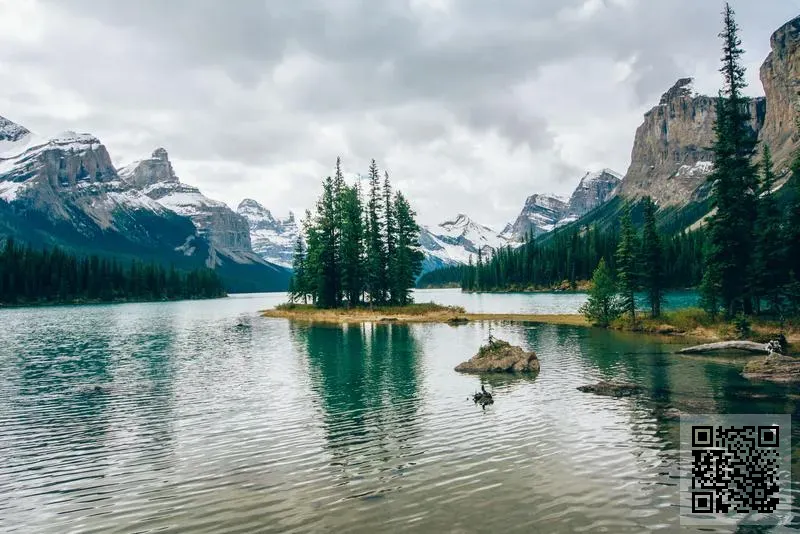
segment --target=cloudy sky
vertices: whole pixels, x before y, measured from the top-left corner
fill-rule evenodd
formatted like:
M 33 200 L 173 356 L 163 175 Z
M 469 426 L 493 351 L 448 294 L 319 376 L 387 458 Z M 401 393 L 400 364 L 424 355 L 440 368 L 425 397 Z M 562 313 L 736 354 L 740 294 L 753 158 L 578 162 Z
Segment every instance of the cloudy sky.
M 307 0 L 0 0 L 0 114 L 46 136 L 68 129 L 97 134 L 119 165 L 149 155 L 156 146 L 166 147 L 180 179 L 235 207 L 242 198 L 253 197 L 278 214 L 310 208 L 322 178 L 341 154 L 347 171 L 363 172 L 374 157 L 412 201 L 422 223 L 436 223 L 459 211 L 499 228 L 517 215 L 527 195 L 537 192 L 569 195 L 585 170 L 606 167 L 626 172 L 634 133 L 642 115 L 678 77 L 694 75 L 698 92 L 716 93 L 722 1 L 710 0 Z M 741 28 L 752 95 L 763 94 L 757 70 L 769 50 L 769 36 L 778 26 L 800 13 L 800 0 L 733 1 Z

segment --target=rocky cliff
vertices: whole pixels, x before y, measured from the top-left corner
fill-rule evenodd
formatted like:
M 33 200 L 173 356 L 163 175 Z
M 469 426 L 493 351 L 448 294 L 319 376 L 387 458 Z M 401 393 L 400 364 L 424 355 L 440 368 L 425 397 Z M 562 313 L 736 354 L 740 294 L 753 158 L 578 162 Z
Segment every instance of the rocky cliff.
M 705 179 L 713 167 L 711 148 L 714 138 L 713 128 L 716 117 L 716 97 L 692 94 L 690 78 L 682 78 L 661 97 L 659 104 L 646 113 L 643 122 L 636 131 L 631 157 L 631 163 L 619 190 L 623 197 L 634 198 L 649 195 L 663 206 L 682 206 L 705 197 L 709 190 Z M 798 145 L 797 128 L 795 124 L 800 86 L 800 16 L 779 27 L 771 36 L 771 51 L 759 71 L 766 97 L 753 98 L 750 103 L 750 125 L 762 144 L 768 144 L 772 150 L 776 171 L 780 174 L 786 170 Z
M 528 233 L 532 232 L 535 237 L 578 219 L 607 201 L 615 194 L 621 181 L 621 175 L 608 168 L 597 171 L 589 171 L 580 180 L 568 201 L 556 196 L 535 194 L 528 197 L 519 215 L 514 222 L 507 225 L 501 234 L 513 247 L 523 243 Z
M 174 172 L 166 150 L 158 147 L 150 158 L 135 162 L 120 169 L 119 176 L 131 189 L 139 191 L 174 213 L 190 218 L 196 227 L 199 235 L 207 239 L 212 246 L 214 253 L 208 260 L 209 267 L 221 262 L 220 253 L 239 263 L 260 263 L 260 259 L 252 250 L 250 235 L 250 226 L 247 220 L 223 203 L 204 196 L 198 188 L 181 182 Z
M 266 291 L 284 289 L 288 282 L 288 271 L 261 259 L 250 250 L 249 223 L 222 203 L 205 198 L 196 188 L 180 183 L 163 149 L 156 150 L 152 157 L 117 171 L 114 167 L 105 146 L 94 135 L 69 131 L 51 138 L 40 137 L 3 118 L 0 123 L 0 238 L 10 235 L 35 246 L 67 246 L 73 250 L 108 255 L 135 256 L 188 269 L 205 264 L 218 269 L 230 291 Z
M 771 50 L 760 69 L 760 77 L 766 97 L 766 113 L 760 137 L 762 142 L 769 144 L 779 173 L 788 167 L 797 146 L 797 128 L 795 124 L 798 110 L 798 97 L 800 93 L 800 16 L 785 24 L 773 33 L 770 40 Z
M 249 225 L 250 237 L 253 251 L 267 261 L 286 267 L 292 267 L 294 249 L 300 230 L 293 213 L 290 212 L 286 218 L 275 218 L 270 211 L 253 199 L 244 199 L 237 208 L 237 213 L 246 219 Z
M 644 121 L 636 131 L 631 157 L 631 163 L 620 188 L 620 194 L 627 198 L 649 195 L 662 206 L 683 205 L 706 194 L 706 177 L 713 167 L 711 148 L 714 138 L 713 128 L 716 117 L 716 98 L 692 94 L 692 78 L 683 78 L 661 96 L 660 103 L 645 114 Z M 756 98 L 750 102 L 751 128 L 756 132 L 760 131 L 764 121 L 766 110 L 765 98 Z
M 194 233 L 193 227 L 169 215 L 167 210 L 138 191 L 130 191 L 119 178 L 106 149 L 97 138 L 89 134 L 68 131 L 27 148 L 13 156 L 0 159 L 0 196 L 14 213 L 63 229 L 68 227 L 89 240 L 100 239 L 114 233 L 124 235 L 125 240 L 149 247 L 174 249 L 187 241 Z M 152 232 L 151 223 L 153 217 L 167 219 L 161 232 Z
M 566 216 L 569 206 L 568 202 L 560 197 L 540 194 L 534 194 L 528 197 L 519 215 L 511 226 L 506 228 L 503 235 L 510 241 L 516 244 L 522 243 L 530 231 L 536 236 L 554 229 L 559 221 Z
M 563 224 L 572 220 L 576 220 L 607 201 L 614 193 L 621 181 L 622 176 L 608 168 L 599 171 L 588 172 L 583 176 L 570 198 L 566 215 L 558 223 Z

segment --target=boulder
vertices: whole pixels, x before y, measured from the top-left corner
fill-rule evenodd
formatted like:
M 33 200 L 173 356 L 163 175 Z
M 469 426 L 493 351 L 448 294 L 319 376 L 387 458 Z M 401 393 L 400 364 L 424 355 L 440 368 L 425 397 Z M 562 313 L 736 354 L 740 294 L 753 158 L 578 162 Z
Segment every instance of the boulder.
M 767 380 L 777 382 L 800 382 L 800 359 L 791 357 L 775 354 L 770 356 L 754 358 L 747 362 L 743 370 L 742 374 L 746 379 L 763 380 Z
M 481 347 L 478 353 L 469 360 L 458 365 L 455 370 L 460 372 L 471 373 L 537 373 L 540 369 L 540 364 L 535 352 L 525 350 L 520 347 L 512 345 L 505 341 L 493 339 L 488 344 Z
M 641 393 L 642 387 L 636 384 L 630 382 L 614 381 L 601 381 L 597 383 L 578 387 L 579 391 L 607 396 L 622 397 L 635 395 Z

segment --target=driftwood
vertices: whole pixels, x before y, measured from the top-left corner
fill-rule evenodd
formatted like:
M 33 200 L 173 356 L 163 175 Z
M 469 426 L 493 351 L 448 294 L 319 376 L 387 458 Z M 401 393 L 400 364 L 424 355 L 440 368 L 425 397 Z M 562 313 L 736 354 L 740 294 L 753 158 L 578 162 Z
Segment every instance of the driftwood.
M 749 341 L 725 341 L 698 345 L 685 348 L 678 351 L 679 354 L 702 354 L 714 352 L 733 351 L 742 351 L 755 354 L 770 354 L 766 344 Z

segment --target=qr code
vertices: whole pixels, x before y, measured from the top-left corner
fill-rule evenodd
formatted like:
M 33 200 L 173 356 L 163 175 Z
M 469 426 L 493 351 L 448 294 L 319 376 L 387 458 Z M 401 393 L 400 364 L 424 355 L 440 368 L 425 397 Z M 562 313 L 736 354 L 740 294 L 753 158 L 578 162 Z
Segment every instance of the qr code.
M 688 463 L 681 478 L 682 520 L 684 516 L 703 517 L 751 518 L 757 516 L 763 518 L 768 514 L 778 515 L 785 507 L 790 484 L 790 447 L 791 419 L 789 415 L 749 415 L 697 415 L 681 419 L 681 429 L 683 456 Z
M 778 494 L 780 478 L 778 472 L 780 454 L 778 449 L 780 428 L 776 426 L 725 426 L 697 425 L 692 427 L 692 513 L 727 513 L 732 511 L 738 513 L 773 513 L 779 502 Z

